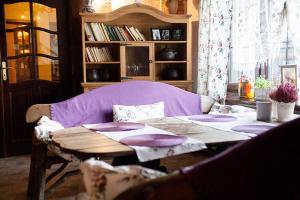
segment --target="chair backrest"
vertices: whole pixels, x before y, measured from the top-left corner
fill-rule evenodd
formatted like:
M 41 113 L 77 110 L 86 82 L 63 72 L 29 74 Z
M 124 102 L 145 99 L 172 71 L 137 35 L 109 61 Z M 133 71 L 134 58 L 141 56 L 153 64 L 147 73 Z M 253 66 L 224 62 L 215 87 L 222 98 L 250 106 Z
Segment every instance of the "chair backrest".
M 205 199 L 300 199 L 300 150 L 299 146 L 300 136 L 300 117 L 294 120 L 274 128 L 246 142 L 239 144 L 207 161 L 205 161 L 194 166 L 182 169 L 182 172 L 188 180 Z
M 205 199 L 209 200 L 232 199 L 300 199 L 300 150 L 299 146 L 300 136 L 299 132 L 300 126 L 300 118 L 299 118 L 272 129 L 250 140 L 238 144 L 218 155 L 193 166 L 184 168 L 180 171 L 181 174 L 174 175 L 149 181 L 128 190 L 120 195 L 117 199 L 164 199 L 160 197 L 167 199 Z M 178 184 L 183 190 L 176 189 Z M 190 198 L 184 198 L 185 195 Z
M 122 105 L 141 105 L 150 104 L 163 101 L 165 106 L 165 114 L 167 117 L 171 116 L 190 115 L 201 114 L 201 99 L 199 95 L 186 91 L 170 85 L 158 82 L 142 81 L 130 81 L 117 84 L 101 87 L 59 103 L 51 104 L 51 115 L 52 119 L 61 123 L 65 127 L 70 127 L 80 125 L 84 123 L 95 123 L 112 121 L 113 117 L 112 106 L 117 104 Z

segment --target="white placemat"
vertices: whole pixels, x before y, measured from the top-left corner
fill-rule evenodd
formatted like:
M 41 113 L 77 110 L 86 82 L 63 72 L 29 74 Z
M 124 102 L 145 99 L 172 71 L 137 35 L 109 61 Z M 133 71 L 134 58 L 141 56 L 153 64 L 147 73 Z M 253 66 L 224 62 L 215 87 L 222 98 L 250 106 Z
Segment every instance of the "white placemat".
M 155 147 L 131 146 L 136 152 L 139 161 L 143 162 L 162 158 L 185 153 L 197 151 L 207 148 L 205 144 L 202 141 L 194 139 L 187 137 L 187 140 L 181 144 L 176 146 L 170 147 Z M 162 134 L 175 135 L 175 134 L 170 132 L 159 129 L 146 125 L 145 128 L 140 129 L 136 130 L 127 131 L 111 132 L 101 132 L 97 131 L 97 132 L 110 138 L 116 141 L 120 141 L 123 138 L 136 135 L 149 134 Z M 85 124 L 84 127 L 89 128 L 96 125 L 97 124 Z
M 236 120 L 228 122 L 205 122 L 193 120 L 188 119 L 192 116 L 183 116 L 175 117 L 184 121 L 192 122 L 200 125 L 207 126 L 218 129 L 220 130 L 233 132 L 238 134 L 245 135 L 250 137 L 254 137 L 258 135 L 256 134 L 248 133 L 232 131 L 231 128 L 235 126 L 242 125 L 265 125 L 276 126 L 280 124 L 276 122 L 271 123 L 259 121 L 256 120 L 256 112 L 236 113 L 224 114 L 212 112 L 208 114 L 219 115 L 227 115 L 231 116 L 236 117 Z

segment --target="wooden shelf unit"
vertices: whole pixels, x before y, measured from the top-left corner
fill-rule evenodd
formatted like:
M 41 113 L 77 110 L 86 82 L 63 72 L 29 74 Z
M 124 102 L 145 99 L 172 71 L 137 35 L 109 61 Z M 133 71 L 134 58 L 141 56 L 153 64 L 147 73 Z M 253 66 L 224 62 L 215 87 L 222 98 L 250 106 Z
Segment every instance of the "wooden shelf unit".
M 189 91 L 192 90 L 191 46 L 190 41 L 187 40 L 190 33 L 189 22 L 190 15 L 169 15 L 149 6 L 141 4 L 132 4 L 111 12 L 102 14 L 98 13 L 80 13 L 82 21 L 83 70 L 83 81 L 81 84 L 85 92 L 95 88 L 123 81 L 138 80 L 143 80 L 158 81 L 173 85 Z M 107 30 L 105 26 L 116 27 L 133 26 L 143 34 L 146 40 L 144 41 L 88 41 L 85 32 L 86 23 L 95 23 L 104 24 L 105 28 L 101 30 Z M 183 30 L 182 40 L 152 40 L 151 31 L 152 28 L 159 29 L 169 29 L 171 34 L 174 29 L 179 29 Z M 99 49 L 105 47 L 110 52 L 112 59 L 103 61 L 87 61 L 87 52 L 86 47 L 91 48 L 95 47 Z M 177 80 L 167 80 L 164 74 L 170 68 L 175 68 L 179 70 L 181 74 Z M 178 52 L 174 60 L 164 60 L 161 55 L 164 48 L 169 48 Z M 100 78 L 103 73 L 110 74 L 105 78 Z M 97 73 L 99 69 L 99 76 L 93 76 L 93 73 Z

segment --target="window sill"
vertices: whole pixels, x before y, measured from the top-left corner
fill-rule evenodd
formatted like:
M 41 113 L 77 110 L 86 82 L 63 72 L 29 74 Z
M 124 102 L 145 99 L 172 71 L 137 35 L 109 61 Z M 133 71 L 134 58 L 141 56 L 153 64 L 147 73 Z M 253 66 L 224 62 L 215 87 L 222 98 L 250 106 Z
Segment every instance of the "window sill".
M 239 105 L 247 107 L 254 108 L 255 110 L 256 106 L 256 101 L 253 99 L 249 100 L 249 99 L 240 98 L 237 94 L 238 93 L 233 94 L 232 92 L 230 95 L 228 91 L 226 102 L 227 105 Z M 300 106 L 298 105 L 296 105 L 295 108 L 295 114 L 300 114 Z
M 248 100 L 250 99 L 240 98 L 238 95 L 238 83 L 229 83 L 227 89 L 227 93 L 226 104 L 231 105 L 240 105 L 256 109 L 256 102 L 254 99 Z M 296 105 L 295 108 L 295 114 L 300 114 L 300 105 Z

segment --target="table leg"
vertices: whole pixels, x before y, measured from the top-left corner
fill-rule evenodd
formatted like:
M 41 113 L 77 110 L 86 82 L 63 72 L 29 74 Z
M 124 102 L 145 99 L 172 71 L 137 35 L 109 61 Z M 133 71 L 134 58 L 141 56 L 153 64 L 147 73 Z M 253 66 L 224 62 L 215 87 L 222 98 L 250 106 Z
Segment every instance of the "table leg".
M 28 185 L 27 195 L 29 199 L 38 200 L 42 200 L 44 199 L 45 185 L 45 179 L 46 167 L 45 165 L 47 148 L 45 144 L 33 144 L 32 149 L 31 158 L 30 171 Z

